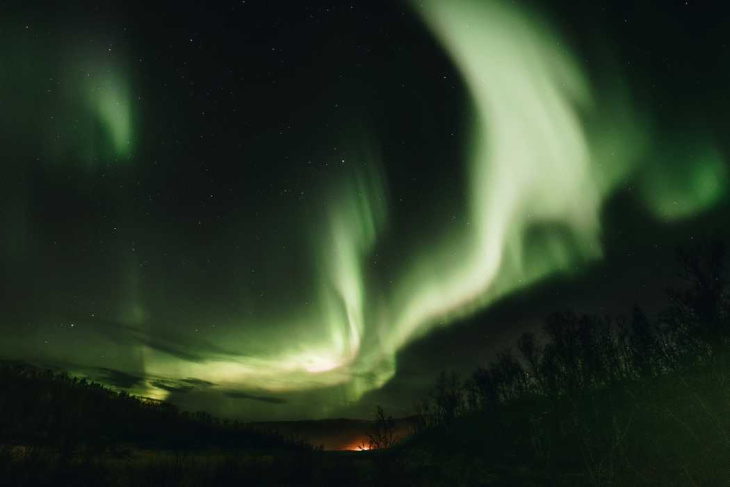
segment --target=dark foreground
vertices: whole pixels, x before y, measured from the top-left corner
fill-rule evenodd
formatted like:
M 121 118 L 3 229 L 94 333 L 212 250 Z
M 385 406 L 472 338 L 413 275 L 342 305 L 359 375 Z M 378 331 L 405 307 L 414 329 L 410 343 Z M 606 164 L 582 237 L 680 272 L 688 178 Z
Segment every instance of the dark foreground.
M 553 477 L 547 473 L 539 474 L 522 469 L 511 469 L 488 466 L 486 460 L 467 455 L 455 455 L 448 458 L 437 458 L 434 454 L 423 451 L 395 452 L 352 452 L 322 451 L 287 453 L 266 453 L 206 451 L 184 452 L 130 450 L 93 456 L 81 456 L 64 460 L 57 455 L 41 449 L 4 447 L 0 453 L 0 477 L 4 486 L 156 486 L 229 486 L 268 485 L 279 486 L 302 485 L 345 486 L 396 485 L 441 486 L 500 485 L 591 485 L 589 480 L 581 475 L 569 474 Z

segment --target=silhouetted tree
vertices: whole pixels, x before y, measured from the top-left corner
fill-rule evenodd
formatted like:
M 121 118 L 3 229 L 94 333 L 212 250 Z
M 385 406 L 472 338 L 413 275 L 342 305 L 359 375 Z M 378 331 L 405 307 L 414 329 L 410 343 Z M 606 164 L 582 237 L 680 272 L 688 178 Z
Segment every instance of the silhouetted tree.
M 499 386 L 492 370 L 479 367 L 473 372 L 470 384 L 472 402 L 474 407 L 483 410 L 488 410 L 492 409 L 498 405 L 500 399 L 498 390 Z
M 527 390 L 527 377 L 521 365 L 514 357 L 509 350 L 498 353 L 497 360 L 491 365 L 491 372 L 497 387 L 498 396 L 502 401 L 507 402 L 514 400 L 524 395 Z
M 366 432 L 368 440 L 368 449 L 385 449 L 389 448 L 394 444 L 395 438 L 395 422 L 392 416 L 386 415 L 382 407 L 378 404 L 374 419 L 370 424 Z
M 549 382 L 553 394 L 572 394 L 580 389 L 583 385 L 583 366 L 581 359 L 580 343 L 578 337 L 578 318 L 575 313 L 569 311 L 552 313 L 547 317 L 543 330 L 549 341 L 545 348 L 543 356 L 543 367 L 546 373 L 551 375 Z
M 465 402 L 465 392 L 457 375 L 454 373 L 448 375 L 442 371 L 437 381 L 436 386 L 432 393 L 434 419 L 437 424 L 442 425 L 450 425 L 457 416 L 464 410 Z
M 541 348 L 536 344 L 535 337 L 533 333 L 526 332 L 518 338 L 517 346 L 522 358 L 526 365 L 526 374 L 528 383 L 528 387 L 531 391 L 539 394 L 545 392 L 545 387 L 544 380 L 540 364 L 540 356 L 542 352 Z
M 631 326 L 630 357 L 634 371 L 641 377 L 649 377 L 655 374 L 655 357 L 657 354 L 656 336 L 646 316 L 638 306 L 634 305 L 632 312 Z
M 677 314 L 687 321 L 688 325 L 696 330 L 699 337 L 708 343 L 714 353 L 727 341 L 728 333 L 727 311 L 728 305 L 727 271 L 725 259 L 725 248 L 720 241 L 703 241 L 694 247 L 681 249 L 678 254 L 682 268 L 680 276 L 682 280 L 682 287 L 670 291 L 671 304 L 670 311 Z

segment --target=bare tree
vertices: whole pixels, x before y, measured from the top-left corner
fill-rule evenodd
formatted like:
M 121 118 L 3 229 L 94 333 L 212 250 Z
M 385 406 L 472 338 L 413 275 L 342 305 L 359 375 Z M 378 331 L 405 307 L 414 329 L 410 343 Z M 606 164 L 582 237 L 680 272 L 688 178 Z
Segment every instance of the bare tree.
M 432 393 L 433 399 L 435 418 L 436 423 L 442 425 L 450 425 L 456 417 L 462 413 L 465 408 L 465 391 L 458 377 L 455 373 L 448 375 L 444 372 L 442 372 Z
M 526 332 L 518 339 L 517 347 L 526 365 L 526 374 L 528 383 L 528 387 L 532 387 L 532 390 L 536 392 L 544 392 L 545 388 L 541 369 L 540 368 L 540 357 L 542 353 L 542 349 L 537 345 L 534 334 Z
M 386 416 L 383 407 L 378 405 L 376 410 L 375 419 L 370 424 L 366 433 L 368 440 L 367 448 L 364 444 L 359 447 L 362 449 L 386 449 L 391 447 L 395 441 L 395 422 L 392 416 Z

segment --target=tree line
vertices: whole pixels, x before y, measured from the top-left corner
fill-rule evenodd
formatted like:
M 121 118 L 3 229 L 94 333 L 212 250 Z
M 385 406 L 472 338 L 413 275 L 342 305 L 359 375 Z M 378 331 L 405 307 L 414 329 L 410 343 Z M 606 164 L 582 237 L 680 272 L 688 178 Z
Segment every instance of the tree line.
M 489 411 L 504 405 L 530 399 L 541 399 L 554 404 L 600 389 L 627 382 L 655 378 L 709 364 L 724 365 L 725 353 L 730 335 L 730 292 L 724 244 L 717 241 L 708 241 L 678 252 L 680 267 L 679 284 L 667 290 L 667 307 L 652 320 L 638 305 L 634 305 L 629 316 L 612 317 L 607 315 L 579 314 L 569 310 L 552 313 L 545 318 L 540 334 L 525 332 L 517 341 L 514 347 L 502 350 L 488 366 L 479 366 L 466 381 L 453 374 L 442 373 L 430 395 L 415 406 L 418 428 L 447 424 L 460 415 L 472 411 Z
M 170 403 L 131 395 L 125 392 L 117 392 L 100 384 L 70 376 L 64 372 L 56 372 L 21 363 L 1 363 L 0 368 L 0 384 L 4 385 L 0 399 L 0 445 L 15 445 L 51 447 L 68 456 L 81 452 L 99 453 L 117 445 L 125 444 L 153 448 L 186 449 L 208 447 L 255 449 L 310 449 L 304 442 L 275 433 L 254 428 L 242 422 L 219 419 L 205 412 L 187 412 Z
M 667 293 L 664 309 L 650 316 L 636 304 L 627 316 L 613 316 L 560 311 L 547 316 L 539 330 L 523 333 L 516 342 L 496 355 L 487 365 L 479 366 L 466 379 L 443 371 L 429 393 L 415 404 L 411 436 L 393 447 L 401 451 L 430 451 L 430 460 L 417 468 L 447 479 L 455 474 L 444 465 L 459 461 L 459 471 L 493 475 L 501 470 L 508 479 L 517 472 L 529 472 L 531 482 L 564 485 L 724 485 L 727 480 L 724 466 L 730 451 L 730 361 L 727 356 L 730 339 L 730 291 L 725 246 L 717 241 L 705 241 L 678 252 L 679 273 Z M 379 411 L 369 432 L 376 439 L 388 438 L 389 417 Z

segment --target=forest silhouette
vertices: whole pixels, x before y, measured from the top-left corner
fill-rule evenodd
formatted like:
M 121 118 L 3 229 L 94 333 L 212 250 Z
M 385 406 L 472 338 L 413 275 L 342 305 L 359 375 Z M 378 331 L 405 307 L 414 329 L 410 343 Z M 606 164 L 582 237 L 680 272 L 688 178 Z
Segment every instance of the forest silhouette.
M 725 246 L 718 241 L 705 241 L 678 252 L 680 272 L 675 286 L 668 290 L 665 309 L 650 316 L 636 304 L 627 316 L 581 314 L 568 310 L 549 314 L 539 332 L 527 332 L 486 366 L 464 378 L 443 372 L 428 395 L 416 401 L 408 435 L 395 435 L 396 421 L 380 407 L 363 433 L 362 452 L 326 452 L 299 439 L 239 422 L 219 420 L 206 413 L 181 411 L 169 403 L 131 396 L 82 379 L 17 363 L 0 365 L 0 478 L 10 485 L 239 485 L 243 482 L 266 485 L 730 485 L 730 291 Z

